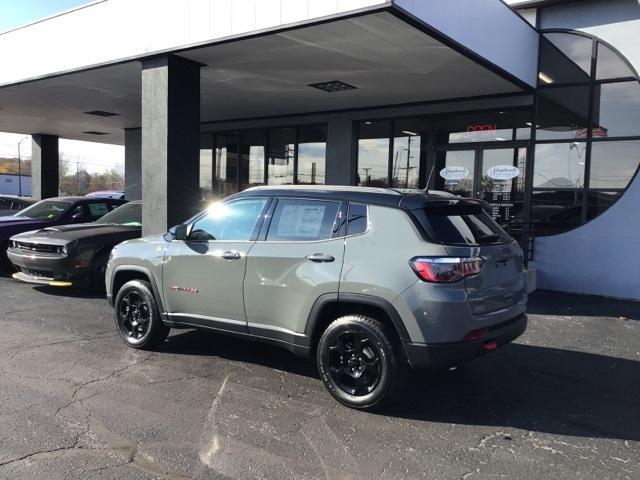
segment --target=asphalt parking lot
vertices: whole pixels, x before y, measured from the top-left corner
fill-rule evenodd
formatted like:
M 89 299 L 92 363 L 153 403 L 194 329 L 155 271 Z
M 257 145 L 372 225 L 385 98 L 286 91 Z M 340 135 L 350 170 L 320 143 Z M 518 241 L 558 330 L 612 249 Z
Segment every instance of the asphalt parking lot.
M 128 348 L 116 337 L 111 309 L 100 296 L 31 286 L 0 277 L 0 479 L 178 479 L 405 478 L 450 479 L 638 479 L 640 473 L 640 304 L 539 292 L 530 299 L 530 329 L 518 342 L 450 373 L 411 375 L 400 402 L 382 414 L 367 414 L 346 409 L 333 401 L 316 376 L 314 365 L 276 348 L 212 334 L 183 330 L 174 332 L 159 352 L 139 352 Z

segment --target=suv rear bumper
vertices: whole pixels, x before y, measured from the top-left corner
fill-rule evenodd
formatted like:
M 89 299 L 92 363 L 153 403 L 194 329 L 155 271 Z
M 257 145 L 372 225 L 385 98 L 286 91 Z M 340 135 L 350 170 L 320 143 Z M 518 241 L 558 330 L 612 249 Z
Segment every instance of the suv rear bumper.
M 527 328 L 527 316 L 523 314 L 504 323 L 501 328 L 494 330 L 479 340 L 436 344 L 408 343 L 404 345 L 408 360 L 413 369 L 440 369 L 458 365 L 494 350 L 509 343 L 520 336 Z

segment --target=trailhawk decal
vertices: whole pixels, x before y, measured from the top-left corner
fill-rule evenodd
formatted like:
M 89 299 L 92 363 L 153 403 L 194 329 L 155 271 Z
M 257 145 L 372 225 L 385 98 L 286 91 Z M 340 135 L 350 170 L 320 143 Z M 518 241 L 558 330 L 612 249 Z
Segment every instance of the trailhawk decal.
M 175 286 L 171 286 L 170 289 L 172 291 L 176 291 L 181 292 L 190 293 L 194 294 L 199 292 L 197 288 L 185 287 Z

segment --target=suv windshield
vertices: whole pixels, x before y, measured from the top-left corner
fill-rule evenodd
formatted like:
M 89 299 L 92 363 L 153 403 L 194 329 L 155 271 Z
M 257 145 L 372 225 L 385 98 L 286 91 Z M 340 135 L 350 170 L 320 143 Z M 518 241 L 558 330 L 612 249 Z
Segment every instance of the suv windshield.
M 476 245 L 505 243 L 510 240 L 508 236 L 482 208 L 481 205 L 452 205 L 428 207 L 414 211 L 419 221 L 426 231 L 429 238 L 437 243 L 450 244 Z
M 51 200 L 43 200 L 15 214 L 16 217 L 24 217 L 43 220 L 51 220 L 55 219 L 63 213 L 70 205 L 68 202 Z
M 117 224 L 125 226 L 132 226 L 141 227 L 141 203 L 128 203 L 117 208 L 94 222 L 98 224 Z

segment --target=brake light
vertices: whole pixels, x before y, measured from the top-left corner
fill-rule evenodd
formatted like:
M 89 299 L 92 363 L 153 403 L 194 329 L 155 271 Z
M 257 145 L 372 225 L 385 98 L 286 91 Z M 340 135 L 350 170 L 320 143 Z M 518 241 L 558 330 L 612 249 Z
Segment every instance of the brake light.
M 471 258 L 447 257 L 416 257 L 409 262 L 411 266 L 420 279 L 433 283 L 451 283 L 459 281 L 466 277 L 480 273 L 482 268 L 483 260 L 477 257 Z

